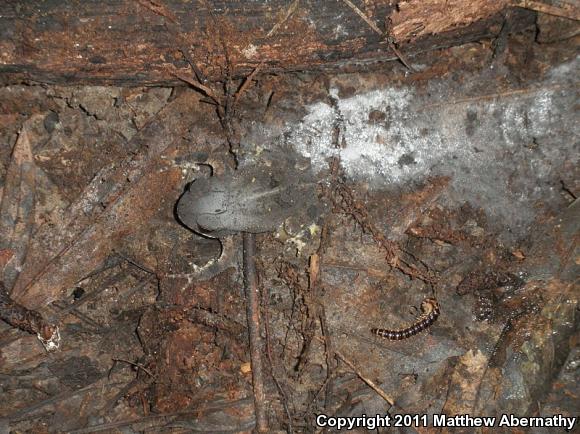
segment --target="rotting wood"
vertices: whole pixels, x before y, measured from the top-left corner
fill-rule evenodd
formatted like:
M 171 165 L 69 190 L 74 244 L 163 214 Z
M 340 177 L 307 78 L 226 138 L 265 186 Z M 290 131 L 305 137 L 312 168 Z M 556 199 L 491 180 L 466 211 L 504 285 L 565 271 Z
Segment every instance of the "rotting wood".
M 143 84 L 184 85 L 178 74 L 188 74 L 191 67 L 204 76 L 214 79 L 225 79 L 228 68 L 224 47 L 234 69 L 234 77 L 244 77 L 260 64 L 262 73 L 295 70 L 334 69 L 355 65 L 366 69 L 369 62 L 380 62 L 399 59 L 376 30 L 389 33 L 404 49 L 407 57 L 426 51 L 497 36 L 508 1 L 497 2 L 456 0 L 405 1 L 397 4 L 375 0 L 361 4 L 352 2 L 367 19 L 367 23 L 344 2 L 306 3 L 277 0 L 270 2 L 223 2 L 219 3 L 166 1 L 117 2 L 112 0 L 75 4 L 71 15 L 71 1 L 49 2 L 36 0 L 27 2 L 11 2 L 0 7 L 0 77 L 7 82 L 30 80 L 43 82 L 139 85 Z M 535 13 L 518 7 L 514 31 L 533 24 Z
M 78 200 L 70 206 L 57 225 L 47 224 L 39 229 L 29 250 L 23 269 L 12 291 L 12 297 L 27 307 L 35 309 L 59 298 L 63 290 L 70 287 L 87 274 L 100 266 L 110 253 L 116 242 L 139 228 L 158 210 L 164 201 L 171 201 L 182 187 L 181 169 L 169 164 L 176 151 L 171 145 L 194 123 L 193 107 L 199 105 L 197 96 L 187 92 L 167 106 L 141 131 L 133 138 L 145 152 L 129 156 L 114 167 L 106 167 L 96 176 Z M 187 116 L 192 116 L 189 123 L 183 121 Z M 203 110 L 196 115 L 203 116 Z
M 407 41 L 416 41 L 428 35 L 442 34 L 472 21 L 474 17 L 486 17 L 502 12 L 508 5 L 507 0 L 487 1 L 449 0 L 426 0 L 420 1 L 409 0 L 397 2 L 397 12 L 388 15 L 392 22 L 391 34 L 400 42 Z
M 580 5 L 576 2 L 570 0 L 566 1 L 559 0 L 556 4 L 551 4 L 554 2 L 541 1 L 519 0 L 514 0 L 512 4 L 519 7 L 532 10 L 546 14 L 556 16 L 573 20 L 580 21 Z

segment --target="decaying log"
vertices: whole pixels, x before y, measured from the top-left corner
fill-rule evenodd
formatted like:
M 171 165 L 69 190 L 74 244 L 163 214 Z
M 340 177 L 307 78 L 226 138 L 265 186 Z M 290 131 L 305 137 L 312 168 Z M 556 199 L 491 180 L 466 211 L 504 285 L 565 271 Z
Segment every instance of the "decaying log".
M 398 59 L 395 46 L 408 58 L 420 52 L 496 36 L 501 28 L 509 2 L 505 0 L 491 2 L 484 0 L 409 0 L 396 2 L 377 0 L 365 1 L 301 2 L 297 0 L 276 0 L 268 2 L 245 2 L 190 0 L 120 2 L 112 0 L 94 2 L 50 1 L 4 2 L 0 7 L 0 76 L 6 82 L 29 80 L 58 83 L 139 85 L 144 84 L 179 84 L 176 73 L 193 75 L 192 66 L 203 77 L 218 79 L 228 75 L 243 76 L 260 64 L 262 72 L 297 70 L 334 69 L 349 67 L 367 68 L 367 64 Z M 511 15 L 513 32 L 533 24 L 536 13 L 517 7 Z

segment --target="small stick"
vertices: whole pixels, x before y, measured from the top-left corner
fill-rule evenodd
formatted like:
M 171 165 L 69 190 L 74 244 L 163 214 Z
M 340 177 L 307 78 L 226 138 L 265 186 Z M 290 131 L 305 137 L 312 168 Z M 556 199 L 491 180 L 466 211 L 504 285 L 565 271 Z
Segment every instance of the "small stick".
M 266 35 L 265 38 L 269 38 L 275 34 L 279 29 L 290 17 L 297 9 L 299 4 L 299 0 L 295 0 L 290 6 L 282 17 L 280 21 L 278 21 Z
M 138 3 L 155 14 L 166 18 L 176 25 L 177 19 L 175 15 L 163 5 L 163 3 L 151 0 L 138 0 Z
M 213 327 L 235 336 L 240 336 L 246 333 L 245 327 L 237 322 L 210 311 L 196 306 L 189 314 L 189 320 L 195 323 L 200 323 L 209 327 Z
M 369 25 L 369 27 L 377 33 L 381 35 L 383 35 L 383 33 L 374 22 L 355 5 L 349 0 L 343 0 L 343 2 L 349 6 L 353 11 Z
M 336 350 L 334 350 L 335 354 L 347 365 L 354 371 L 357 375 L 362 380 L 389 404 L 391 407 L 395 405 L 394 400 L 390 397 L 377 385 L 371 380 L 366 377 L 357 369 L 355 365 L 339 352 Z
M 354 12 L 366 22 L 369 26 L 374 31 L 378 34 L 384 37 L 389 46 L 403 65 L 415 73 L 415 70 L 405 59 L 402 54 L 398 49 L 395 44 L 395 40 L 388 32 L 384 32 L 380 30 L 378 26 L 365 14 L 353 3 L 349 0 L 343 0 L 343 2 L 349 6 Z
M 256 263 L 255 264 L 256 247 L 255 234 L 243 232 L 243 259 L 244 281 L 246 294 L 247 316 L 249 336 L 250 354 L 252 373 L 256 423 L 257 432 L 268 432 L 268 426 L 265 409 L 265 397 L 263 376 L 262 361 L 261 356 L 263 351 L 263 347 L 260 332 L 260 303 L 259 290 L 257 282 Z
M 368 378 L 362 374 L 358 368 L 348 359 L 338 351 L 339 350 L 334 349 L 334 354 L 348 366 L 349 366 L 354 373 L 364 382 L 380 396 L 392 407 L 395 405 L 394 400 L 385 393 L 378 385 Z M 324 342 L 322 338 L 316 337 L 322 342 Z
M 263 64 L 262 60 L 254 69 L 244 80 L 242 84 L 234 96 L 233 104 L 236 105 L 239 99 L 251 84 L 254 78 L 261 68 Z
M 178 71 L 174 70 L 169 72 L 179 79 L 190 85 L 197 90 L 201 92 L 215 102 L 215 104 L 221 107 L 222 103 L 220 99 L 214 92 L 211 88 Z
M 416 69 L 409 64 L 403 55 L 399 50 L 396 45 L 396 43 L 392 35 L 386 35 L 386 40 L 389 46 L 403 65 L 413 72 L 417 72 Z
M 84 323 L 88 326 L 93 328 L 96 331 L 100 330 L 103 326 L 90 318 L 76 309 L 72 309 L 66 313 L 68 313 L 74 316 Z M 60 310 L 64 309 L 68 307 L 65 302 L 61 301 L 54 301 L 49 307 L 55 312 L 55 316 L 59 317 L 58 315 Z
M 0 280 L 0 319 L 14 327 L 32 334 L 36 334 L 47 350 L 50 351 L 57 349 L 59 344 L 60 338 L 58 326 L 50 323 L 38 312 L 33 310 L 28 309 L 12 300 L 5 287 L 3 282 Z

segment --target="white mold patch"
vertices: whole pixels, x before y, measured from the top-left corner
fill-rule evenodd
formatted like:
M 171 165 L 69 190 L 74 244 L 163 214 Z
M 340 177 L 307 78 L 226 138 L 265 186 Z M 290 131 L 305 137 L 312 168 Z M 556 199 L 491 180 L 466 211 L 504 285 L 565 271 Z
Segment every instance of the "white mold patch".
M 554 69 L 544 82 L 531 83 L 521 88 L 508 90 L 490 89 L 474 91 L 467 76 L 463 85 L 450 80 L 440 80 L 419 93 L 411 87 L 387 87 L 341 98 L 337 89 L 331 89 L 329 102 L 318 102 L 306 107 L 306 115 L 298 122 L 289 122 L 284 129 L 285 140 L 301 155 L 310 159 L 314 171 L 321 173 L 328 169 L 328 157 L 338 156 L 345 173 L 353 180 L 367 182 L 373 188 L 386 188 L 441 175 L 449 176 L 458 200 L 469 201 L 486 209 L 490 216 L 507 219 L 506 224 L 517 226 L 531 222 L 535 213 L 534 206 L 543 201 L 557 201 L 560 172 L 565 162 L 578 164 L 580 130 L 575 111 L 577 95 L 572 72 L 578 70 L 578 61 Z

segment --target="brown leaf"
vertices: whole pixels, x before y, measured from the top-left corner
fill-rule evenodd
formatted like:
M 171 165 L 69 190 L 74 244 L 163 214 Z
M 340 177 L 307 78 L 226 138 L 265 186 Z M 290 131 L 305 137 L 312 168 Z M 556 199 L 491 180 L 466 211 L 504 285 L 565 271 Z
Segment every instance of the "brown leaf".
M 7 172 L 0 209 L 0 265 L 5 286 L 10 291 L 18 275 L 26 255 L 34 224 L 36 185 L 36 167 L 32 156 L 31 145 L 28 130 L 40 115 L 35 115 L 24 123 L 12 152 L 12 157 Z

